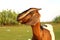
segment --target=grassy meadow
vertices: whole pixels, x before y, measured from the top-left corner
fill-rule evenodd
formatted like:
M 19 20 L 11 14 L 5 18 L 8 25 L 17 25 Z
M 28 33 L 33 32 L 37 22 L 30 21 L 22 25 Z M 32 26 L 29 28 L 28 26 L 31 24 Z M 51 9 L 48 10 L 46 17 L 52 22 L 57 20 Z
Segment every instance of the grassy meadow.
M 15 25 L 11 26 L 13 25 L 9 26 L 0 26 L 0 40 L 27 40 L 32 38 L 32 31 L 30 26 L 26 25 L 22 25 L 24 24 L 20 25 Z M 56 40 L 60 40 L 60 23 L 48 23 L 51 24 L 54 26 L 54 30 L 56 38 Z M 44 24 L 46 23 L 41 23 Z

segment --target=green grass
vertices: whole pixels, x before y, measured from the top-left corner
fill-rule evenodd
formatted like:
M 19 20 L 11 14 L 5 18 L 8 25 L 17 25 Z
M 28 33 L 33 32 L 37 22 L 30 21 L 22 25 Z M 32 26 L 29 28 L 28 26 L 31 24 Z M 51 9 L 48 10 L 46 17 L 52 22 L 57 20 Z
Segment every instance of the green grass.
M 27 40 L 31 38 L 32 38 L 32 31 L 30 26 L 24 25 L 17 25 L 19 26 L 16 25 L 14 26 L 0 26 L 0 40 Z M 52 24 L 54 26 L 54 30 L 56 38 L 56 40 L 60 40 L 60 24 L 53 23 L 49 23 Z M 43 22 L 42 24 L 44 24 Z
M 0 40 L 29 40 L 27 39 L 31 38 L 32 33 L 31 32 L 31 28 L 25 25 L 21 25 L 23 26 L 6 26 L 0 27 Z M 29 31 L 29 32 L 28 33 L 28 31 Z

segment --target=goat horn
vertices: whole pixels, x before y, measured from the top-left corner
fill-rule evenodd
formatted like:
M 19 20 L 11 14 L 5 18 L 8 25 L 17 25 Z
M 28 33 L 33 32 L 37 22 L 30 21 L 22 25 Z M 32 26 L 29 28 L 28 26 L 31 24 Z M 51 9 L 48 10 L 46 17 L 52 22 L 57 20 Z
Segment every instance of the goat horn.
M 32 11 L 36 9 L 32 9 L 30 10 L 26 13 L 25 14 L 23 13 L 19 19 L 21 19 L 31 12 Z
M 42 10 L 42 8 L 37 9 L 40 10 Z

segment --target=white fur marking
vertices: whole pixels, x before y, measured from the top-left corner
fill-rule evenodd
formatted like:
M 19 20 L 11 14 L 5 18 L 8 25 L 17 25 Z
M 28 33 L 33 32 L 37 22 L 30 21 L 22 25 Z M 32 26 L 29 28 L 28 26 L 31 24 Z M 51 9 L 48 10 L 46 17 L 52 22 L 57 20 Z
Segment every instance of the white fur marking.
M 53 40 L 55 40 L 55 36 L 53 30 L 53 26 L 50 24 L 44 24 L 48 26 L 47 27 L 43 26 L 43 28 L 44 28 L 50 31 L 50 32 L 52 39 Z

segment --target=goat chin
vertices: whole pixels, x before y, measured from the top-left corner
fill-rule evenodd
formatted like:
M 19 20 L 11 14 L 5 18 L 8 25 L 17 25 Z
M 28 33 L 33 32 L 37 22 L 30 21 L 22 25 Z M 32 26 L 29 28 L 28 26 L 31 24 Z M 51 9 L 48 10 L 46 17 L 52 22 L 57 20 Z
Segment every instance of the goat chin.
M 47 25 L 42 27 L 46 29 L 50 32 L 52 39 L 53 40 L 55 40 L 55 36 L 53 30 L 53 26 L 50 24 L 45 24 L 43 25 Z M 47 27 L 46 28 L 46 26 L 47 26 Z

